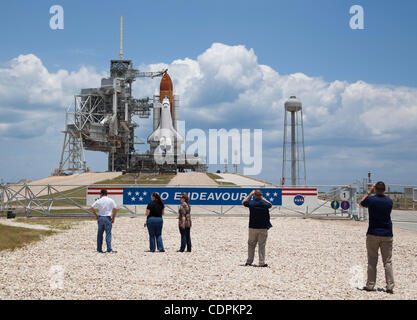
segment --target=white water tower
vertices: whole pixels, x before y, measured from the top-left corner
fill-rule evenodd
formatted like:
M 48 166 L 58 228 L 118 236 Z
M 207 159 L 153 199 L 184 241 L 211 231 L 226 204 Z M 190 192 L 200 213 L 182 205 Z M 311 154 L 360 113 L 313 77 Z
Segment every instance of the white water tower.
M 306 185 L 305 149 L 304 146 L 304 135 L 303 122 L 302 103 L 295 96 L 291 96 L 285 103 L 284 131 L 283 154 L 282 175 L 281 184 L 283 185 L 287 184 L 293 186 L 302 185 Z M 288 122 L 288 117 L 290 118 L 290 122 Z M 291 177 L 290 181 L 286 180 Z

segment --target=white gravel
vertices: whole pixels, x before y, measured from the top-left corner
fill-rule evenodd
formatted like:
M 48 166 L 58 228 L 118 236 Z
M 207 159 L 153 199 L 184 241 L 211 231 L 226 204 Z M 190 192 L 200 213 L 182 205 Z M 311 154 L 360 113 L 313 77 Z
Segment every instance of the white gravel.
M 247 218 L 227 217 L 194 217 L 192 231 L 193 253 L 178 253 L 179 235 L 176 218 L 165 218 L 163 235 L 166 253 L 146 253 L 148 246 L 148 237 L 143 218 L 119 217 L 113 228 L 113 248 L 119 252 L 111 255 L 95 253 L 96 221 L 81 222 L 72 228 L 49 237 L 13 252 L 7 251 L 0 252 L 0 299 L 251 299 L 417 299 L 417 232 L 395 229 L 393 263 L 396 282 L 395 295 L 389 295 L 383 292 L 368 293 L 354 289 L 354 285 L 362 285 L 365 280 L 366 262 L 365 237 L 366 223 L 350 221 L 328 221 L 293 218 L 273 218 L 267 245 L 267 262 L 270 268 L 243 267 L 247 250 Z M 382 264 L 379 260 L 377 288 L 385 287 Z

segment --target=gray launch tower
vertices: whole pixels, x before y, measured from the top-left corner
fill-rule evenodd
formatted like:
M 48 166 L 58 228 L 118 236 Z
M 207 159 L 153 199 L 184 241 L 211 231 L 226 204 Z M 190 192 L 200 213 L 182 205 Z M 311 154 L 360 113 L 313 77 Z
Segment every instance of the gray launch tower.
M 101 79 L 101 87 L 81 89 L 80 93 L 74 96 L 74 110 L 67 109 L 64 141 L 59 166 L 53 174 L 57 175 L 70 174 L 77 172 L 87 172 L 84 150 L 99 151 L 108 153 L 108 171 L 141 172 L 149 171 L 154 172 L 183 170 L 204 171 L 208 168 L 200 158 L 193 162 L 194 158 L 183 154 L 172 163 L 156 163 L 152 152 L 164 142 L 165 149 L 167 142 L 177 148 L 177 141 L 172 141 L 165 137 L 170 130 L 162 127 L 163 122 L 161 108 L 162 99 L 168 97 L 171 107 L 170 113 L 172 125 L 176 128 L 178 118 L 179 96 L 173 94 L 172 83 L 166 69 L 155 72 L 142 72 L 134 68 L 131 60 L 123 59 L 123 17 L 120 21 L 120 47 L 119 60 L 110 60 L 110 77 Z M 151 145 L 151 152 L 140 154 L 135 153 L 135 144 L 143 144 L 147 142 L 135 141 L 134 131 L 138 124 L 133 121 L 131 117 L 149 118 L 151 114 L 153 108 L 154 130 L 158 130 L 158 139 L 148 141 Z M 156 97 L 139 99 L 132 97 L 132 84 L 138 77 L 162 77 L 160 91 Z
M 129 169 L 131 158 L 135 150 L 134 129 L 138 126 L 131 118 L 136 115 L 142 118 L 149 118 L 153 104 L 150 98 L 137 99 L 132 96 L 132 83 L 139 77 L 148 77 L 152 78 L 166 75 L 167 69 L 156 72 L 142 72 L 133 68 L 132 61 L 123 59 L 122 38 L 123 32 L 121 16 L 121 24 L 120 51 L 118 60 L 110 60 L 110 77 L 101 79 L 101 88 L 94 88 L 82 89 L 80 93 L 74 96 L 74 111 L 67 110 L 64 142 L 59 167 L 56 174 L 62 174 L 78 172 L 83 172 L 87 170 L 85 161 L 84 150 L 100 151 L 108 153 L 108 171 L 125 171 Z
M 305 149 L 304 144 L 304 132 L 303 123 L 302 102 L 292 95 L 285 103 L 284 131 L 283 154 L 282 175 L 281 184 L 283 185 L 288 184 L 286 180 L 287 176 L 291 176 L 291 186 L 302 185 L 306 185 Z M 290 118 L 290 123 L 288 123 L 288 114 Z M 288 135 L 288 131 L 290 131 L 290 135 Z M 291 165 L 288 167 L 288 163 Z

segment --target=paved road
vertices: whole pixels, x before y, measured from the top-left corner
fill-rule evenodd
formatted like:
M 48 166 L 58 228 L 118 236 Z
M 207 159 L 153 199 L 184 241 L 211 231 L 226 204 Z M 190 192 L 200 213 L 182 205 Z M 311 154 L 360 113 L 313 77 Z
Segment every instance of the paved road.
M 43 230 L 52 230 L 51 228 L 47 226 L 30 224 L 24 223 L 16 222 L 12 220 L 9 220 L 1 218 L 0 220 L 0 224 L 8 226 L 26 228 L 30 229 Z
M 394 210 L 393 210 L 391 216 L 393 223 L 395 227 L 413 231 L 417 231 L 417 211 Z

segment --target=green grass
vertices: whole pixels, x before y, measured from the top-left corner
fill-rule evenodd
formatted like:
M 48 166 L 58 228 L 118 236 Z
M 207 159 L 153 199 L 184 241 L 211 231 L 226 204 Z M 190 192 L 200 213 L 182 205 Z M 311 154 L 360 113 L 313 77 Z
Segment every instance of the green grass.
M 231 182 L 225 181 L 220 181 L 215 179 L 222 179 L 222 177 L 214 173 L 206 173 L 208 176 L 209 177 L 213 180 L 219 185 L 226 186 L 235 186 L 235 184 Z
M 84 206 L 86 205 L 86 188 L 84 187 L 79 187 L 61 192 L 57 192 L 53 194 L 53 198 L 61 198 L 65 197 L 74 198 L 83 198 L 81 199 L 72 199 L 73 201 L 79 205 Z M 54 201 L 53 205 L 54 207 L 74 205 L 71 201 L 63 199 L 64 200 L 58 201 Z M 48 200 L 48 196 L 47 195 L 38 197 L 39 199 L 44 200 Z M 47 201 L 44 202 L 47 203 Z M 64 201 L 66 202 L 61 202 Z
M 18 222 L 36 225 L 43 225 L 56 229 L 67 230 L 69 229 L 76 224 L 82 221 L 95 220 L 94 218 L 76 218 L 72 219 L 58 218 L 19 218 L 15 220 Z
M 14 250 L 22 247 L 33 242 L 41 240 L 45 236 L 49 236 L 55 233 L 52 231 L 31 229 L 1 225 L 0 226 L 0 251 L 5 250 Z

